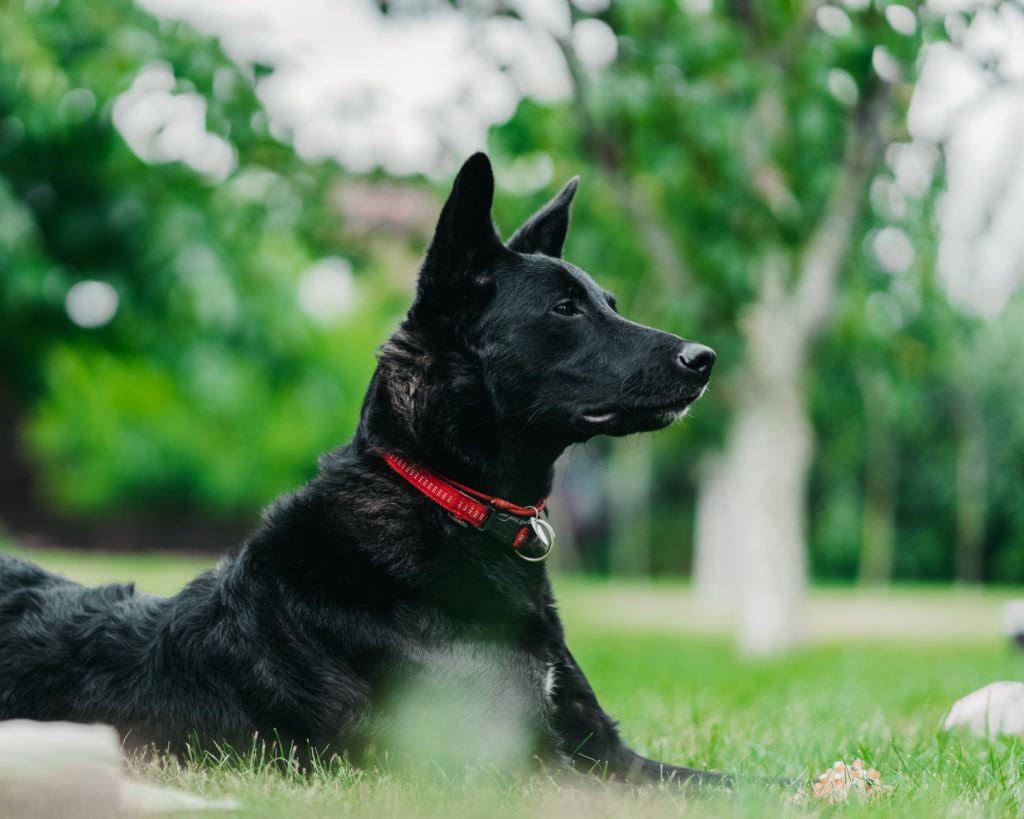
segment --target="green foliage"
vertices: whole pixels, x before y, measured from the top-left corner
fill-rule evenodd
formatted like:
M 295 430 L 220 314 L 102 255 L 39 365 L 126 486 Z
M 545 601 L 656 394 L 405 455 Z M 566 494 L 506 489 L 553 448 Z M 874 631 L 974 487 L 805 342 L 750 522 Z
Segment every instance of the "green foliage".
M 35 400 L 27 434 L 56 498 L 78 510 L 199 506 L 221 513 L 251 509 L 309 477 L 316 454 L 343 441 L 354 427 L 376 347 L 395 319 L 400 302 L 378 269 L 373 288 L 357 284 L 375 264 L 356 242 L 349 243 L 357 277 L 355 319 L 322 326 L 297 309 L 299 276 L 335 246 L 338 216 L 328 201 L 336 170 L 308 167 L 270 136 L 249 82 L 211 41 L 181 24 L 159 23 L 126 1 L 95 7 L 85 4 L 7 6 L 0 31 L 0 266 L 5 270 L 0 295 L 0 345 L 5 351 L 4 380 Z M 208 102 L 207 129 L 230 140 L 238 167 L 224 184 L 215 184 L 179 163 L 145 165 L 125 144 L 111 122 L 117 100 L 142 68 L 158 60 L 174 69 L 175 93 L 198 93 Z M 97 330 L 75 327 L 64 311 L 64 298 L 71 284 L 93 278 L 114 285 L 120 300 L 115 320 Z
M 878 55 L 903 76 L 883 95 L 882 139 L 905 142 L 905 118 L 921 44 L 944 38 L 942 19 L 921 8 L 915 35 L 899 34 L 885 20 L 883 3 L 837 11 L 850 22 L 846 34 L 829 34 L 814 20 L 816 6 L 790 3 L 714 4 L 709 12 L 682 12 L 669 0 L 634 0 L 612 4 L 603 17 L 619 35 L 619 56 L 612 68 L 596 74 L 579 69 L 580 99 L 560 112 L 524 103 L 514 119 L 494 132 L 493 141 L 506 156 L 541 149 L 560 159 L 572 154 L 587 170 L 569 248 L 573 260 L 616 285 L 627 313 L 713 345 L 720 352 L 712 391 L 697 407 L 684 432 L 659 437 L 655 459 L 659 492 L 653 517 L 655 565 L 678 570 L 688 564 L 690 520 L 677 506 L 692 495 L 701 451 L 726 436 L 732 408 L 748 383 L 735 377 L 744 353 L 739 326 L 764 282 L 765 260 L 794 277 L 837 182 L 851 134 L 885 84 L 873 67 Z M 1021 579 L 1018 487 L 1024 440 L 1005 413 L 1015 403 L 991 351 L 977 352 L 980 338 L 1002 339 L 1005 354 L 1016 348 L 1008 338 L 1016 308 L 986 325 L 954 311 L 935 277 L 936 246 L 935 204 L 943 179 L 940 161 L 931 189 L 890 206 L 872 183 L 894 183 L 889 161 L 870 168 L 861 208 L 829 324 L 809 360 L 805 379 L 817 444 L 810 490 L 810 545 L 813 570 L 823 576 L 851 578 L 861 573 L 868 516 L 891 517 L 894 545 L 890 577 L 950 578 L 955 574 L 959 519 L 957 475 L 964 408 L 983 419 L 989 476 L 988 524 L 982 535 L 982 577 Z M 896 275 L 882 270 L 871 247 L 878 229 L 900 228 L 911 240 L 915 256 L 911 269 Z M 645 225 L 663 234 L 674 257 L 658 252 Z
M 101 511 L 115 503 L 140 508 L 208 507 L 212 511 L 233 512 L 293 488 L 311 477 L 316 463 L 309 455 L 337 447 L 358 420 L 358 408 L 374 365 L 372 352 L 383 328 L 353 323 L 329 333 L 310 333 L 307 344 L 294 352 L 300 363 L 270 371 L 258 361 L 213 344 L 197 345 L 173 368 L 147 357 L 132 357 L 68 346 L 53 349 L 46 362 L 47 388 L 28 429 L 33 448 L 52 466 L 49 474 L 57 497 L 77 509 Z
M 184 24 L 155 20 L 127 0 L 102 4 L 31 2 L 0 7 L 0 336 L 4 383 L 29 404 L 27 438 L 55 498 L 78 511 L 198 507 L 219 515 L 251 510 L 310 475 L 318 452 L 346 440 L 354 425 L 375 349 L 401 313 L 425 236 L 422 229 L 383 242 L 347 226 L 336 194 L 347 178 L 336 166 L 305 163 L 272 135 L 248 77 L 214 43 Z M 529 196 L 499 195 L 495 213 L 506 234 L 570 175 L 584 176 L 566 254 L 617 292 L 624 313 L 715 346 L 720 355 L 713 388 L 684 425 L 659 434 L 654 455 L 651 564 L 657 571 L 683 571 L 690 565 L 693 493 L 702 456 L 724 439 L 743 381 L 735 376 L 745 355 L 740 328 L 770 259 L 791 279 L 835 187 L 851 131 L 882 85 L 872 63 L 881 48 L 905 78 L 891 87 L 881 126 L 886 140 L 905 141 L 904 117 L 921 44 L 944 36 L 941 19 L 922 9 L 916 34 L 899 34 L 885 21 L 882 3 L 844 11 L 850 30 L 830 35 L 815 20 L 813 5 L 783 2 L 693 5 L 668 0 L 621 0 L 598 15 L 618 34 L 618 60 L 599 72 L 572 63 L 580 97 L 560 106 L 526 101 L 489 138 L 500 176 L 515 160 L 547 153 L 555 166 L 550 186 Z M 942 181 L 941 163 L 932 189 L 889 210 L 865 190 L 831 321 L 808 361 L 806 386 L 817 442 L 810 497 L 811 558 L 819 575 L 850 578 L 861 572 L 867 521 L 892 519 L 895 577 L 951 577 L 963 514 L 958 474 L 967 419 L 980 430 L 987 467 L 981 573 L 992 578 L 1024 580 L 1023 428 L 1017 406 L 1020 301 L 992 322 L 971 321 L 951 308 L 935 275 L 935 196 Z M 210 179 L 178 162 L 146 164 L 130 150 L 112 124 L 117 102 L 147 66 L 170 66 L 175 94 L 197 94 L 206 102 L 206 129 L 229 142 L 236 161 L 226 180 Z M 354 267 L 354 311 L 336 323 L 319 323 L 299 309 L 296 290 L 311 265 L 340 251 Z M 120 296 L 117 316 L 103 328 L 83 329 L 69 321 L 63 302 L 70 286 L 86 278 L 109 282 Z M 904 274 L 884 273 L 870 248 L 877 229 L 898 226 L 913 242 L 915 262 Z M 880 161 L 868 177 L 891 183 L 891 169 Z

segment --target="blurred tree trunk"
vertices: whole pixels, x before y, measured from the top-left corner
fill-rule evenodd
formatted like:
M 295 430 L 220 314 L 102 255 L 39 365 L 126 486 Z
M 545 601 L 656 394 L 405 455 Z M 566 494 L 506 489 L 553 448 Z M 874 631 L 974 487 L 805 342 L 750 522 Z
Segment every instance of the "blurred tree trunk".
M 864 406 L 866 426 L 866 466 L 861 556 L 859 578 L 862 583 L 885 584 L 891 582 L 894 562 L 896 503 L 900 463 L 893 436 L 892 413 L 885 377 L 869 372 L 860 372 L 858 379 Z
M 742 324 L 749 353 L 739 380 L 736 411 L 725 449 L 707 468 L 698 495 L 695 581 L 699 589 L 720 600 L 734 599 L 738 604 L 740 646 L 750 654 L 767 654 L 783 650 L 800 640 L 799 618 L 806 582 L 804 515 L 807 474 L 811 449 L 811 429 L 803 396 L 804 339 L 789 315 L 792 307 L 781 291 L 781 275 L 769 269 L 761 280 L 769 284 Z
M 738 588 L 738 543 L 740 535 L 730 516 L 733 512 L 733 505 L 729 496 L 735 480 L 727 471 L 735 462 L 721 453 L 705 455 L 698 473 L 698 492 L 695 516 L 693 580 L 695 587 L 709 602 L 727 603 L 732 601 Z
M 740 645 L 750 654 L 771 654 L 787 649 L 800 641 L 800 620 L 807 570 L 805 534 L 806 494 L 812 439 L 804 392 L 803 376 L 810 347 L 825 323 L 859 216 L 872 170 L 883 147 L 879 128 L 889 100 L 889 87 L 881 82 L 857 110 L 841 167 L 822 218 L 792 268 L 786 252 L 767 252 L 753 279 L 761 283 L 758 298 L 747 310 L 742 323 L 747 356 L 735 382 L 736 412 L 722 456 L 708 468 L 698 494 L 696 578 L 698 589 L 714 596 L 731 598 L 738 604 Z M 779 107 L 769 102 L 763 107 L 771 116 Z M 773 167 L 766 170 L 782 178 Z
M 735 379 L 735 413 L 723 452 L 706 462 L 698 495 L 695 554 L 696 583 L 701 590 L 736 601 L 739 607 L 740 642 L 748 651 L 762 654 L 782 650 L 796 642 L 807 569 L 805 538 L 806 488 L 812 441 L 803 381 L 808 352 L 826 320 L 866 196 L 870 176 L 882 152 L 881 123 L 892 100 L 888 83 L 873 76 L 860 89 L 859 101 L 851 111 L 843 155 L 829 196 L 802 249 L 795 250 L 779 236 L 767 237 L 752 272 L 759 296 L 742 314 L 747 356 Z M 594 124 L 587 104 L 585 77 L 571 47 L 562 45 L 578 95 L 577 106 L 584 146 L 617 185 L 630 221 L 641 229 L 666 297 L 678 296 L 689 273 L 684 259 L 642 190 L 623 172 L 618 143 Z M 768 208 L 782 212 L 799 205 L 786 183 L 788 169 L 776 167 L 777 157 L 785 155 L 794 130 L 789 106 L 777 88 L 761 92 L 743 139 L 744 161 Z M 815 21 L 810 6 L 795 25 L 793 38 L 802 38 Z M 793 42 L 786 42 L 775 67 L 788 72 Z M 639 479 L 636 491 L 649 493 L 649 482 L 620 472 L 620 486 Z M 624 534 L 638 522 L 616 520 L 612 524 Z M 754 43 L 761 37 L 751 17 L 746 19 Z M 645 537 L 642 523 L 631 537 Z
M 556 483 L 551 494 L 557 496 L 559 502 L 547 504 L 545 514 L 556 533 L 556 545 L 549 563 L 562 572 L 580 572 L 584 566 L 576 536 L 577 523 L 563 494 L 559 489 L 561 483 Z M 556 463 L 556 474 L 564 476 L 570 470 L 570 450 L 561 455 Z
M 983 573 L 983 543 L 988 507 L 988 459 L 985 445 L 984 420 L 973 394 L 965 390 L 956 397 L 956 429 L 957 441 L 956 470 L 956 538 L 955 573 L 956 581 L 964 583 L 980 583 Z
M 607 471 L 610 532 L 609 539 L 609 569 L 613 574 L 648 575 L 651 569 L 651 494 L 653 470 L 652 448 L 646 440 L 634 438 L 617 438 L 612 440 L 609 467 Z

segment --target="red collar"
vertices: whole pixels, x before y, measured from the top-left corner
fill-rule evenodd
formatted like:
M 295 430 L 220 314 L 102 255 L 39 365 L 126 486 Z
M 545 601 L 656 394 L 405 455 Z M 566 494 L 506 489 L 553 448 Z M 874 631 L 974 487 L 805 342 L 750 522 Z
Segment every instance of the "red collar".
M 517 554 L 528 561 L 544 560 L 551 551 L 555 538 L 553 528 L 540 517 L 540 511 L 544 509 L 547 498 L 542 498 L 536 506 L 522 507 L 497 497 L 493 497 L 411 463 L 401 456 L 384 452 L 383 457 L 388 466 L 421 492 L 446 510 L 456 521 L 487 533 L 517 550 Z M 529 557 L 519 549 L 533 541 L 538 541 L 546 548 L 542 556 Z

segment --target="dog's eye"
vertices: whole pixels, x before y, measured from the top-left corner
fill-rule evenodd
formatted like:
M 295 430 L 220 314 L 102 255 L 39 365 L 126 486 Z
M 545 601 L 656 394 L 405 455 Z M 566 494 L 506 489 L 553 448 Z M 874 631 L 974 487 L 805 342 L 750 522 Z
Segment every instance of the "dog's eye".
M 553 312 L 559 315 L 566 316 L 574 316 L 579 314 L 580 312 L 575 302 L 569 298 L 560 302 L 553 307 Z

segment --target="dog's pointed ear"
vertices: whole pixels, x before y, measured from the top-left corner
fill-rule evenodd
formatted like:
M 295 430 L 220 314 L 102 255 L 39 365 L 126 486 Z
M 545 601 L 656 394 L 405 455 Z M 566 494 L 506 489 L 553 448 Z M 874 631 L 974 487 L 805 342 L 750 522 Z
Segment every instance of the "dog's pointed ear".
M 430 287 L 444 284 L 469 285 L 474 275 L 491 261 L 503 248 L 492 221 L 491 214 L 495 185 L 490 161 L 484 153 L 476 153 L 465 162 L 455 179 L 452 190 L 441 212 L 433 237 L 420 273 L 419 288 L 421 292 Z
M 557 258 L 561 257 L 569 223 L 570 209 L 580 178 L 575 176 L 545 205 L 515 232 L 507 243 L 508 249 L 521 253 L 538 253 Z

